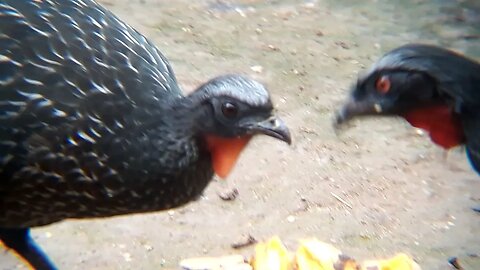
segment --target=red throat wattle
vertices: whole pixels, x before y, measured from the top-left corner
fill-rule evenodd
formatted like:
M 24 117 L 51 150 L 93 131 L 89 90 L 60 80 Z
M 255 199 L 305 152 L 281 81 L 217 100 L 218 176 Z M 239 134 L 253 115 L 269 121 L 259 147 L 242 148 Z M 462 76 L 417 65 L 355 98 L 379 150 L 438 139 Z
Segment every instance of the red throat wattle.
M 252 136 L 249 135 L 247 136 L 235 138 L 227 138 L 210 135 L 208 135 L 205 137 L 207 145 L 212 157 L 212 162 L 213 168 L 215 172 L 219 177 L 224 178 L 230 173 L 234 166 L 239 156 L 242 151 L 246 146 L 250 140 Z
M 442 104 L 440 105 L 435 105 L 417 109 L 414 109 L 402 115 L 410 124 L 418 128 L 425 130 L 429 133 L 431 140 L 436 144 L 442 146 L 445 150 L 464 143 L 465 138 L 462 125 L 458 116 L 452 112 L 450 108 L 446 105 Z

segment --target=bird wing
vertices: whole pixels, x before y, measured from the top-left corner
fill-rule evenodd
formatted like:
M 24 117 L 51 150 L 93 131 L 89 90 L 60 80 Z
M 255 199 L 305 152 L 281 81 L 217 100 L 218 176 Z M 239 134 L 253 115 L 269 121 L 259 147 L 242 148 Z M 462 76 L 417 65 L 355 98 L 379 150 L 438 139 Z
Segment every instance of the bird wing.
M 445 93 L 449 98 L 453 99 L 453 110 L 460 115 L 466 140 L 466 147 L 468 159 L 475 170 L 480 174 L 480 78 L 480 64 L 472 59 L 468 59 L 461 55 L 454 53 L 446 53 L 440 50 L 430 48 L 429 53 L 425 52 L 430 58 L 431 68 L 435 78 L 441 78 L 439 82 L 439 90 L 441 94 Z
M 463 121 L 464 130 L 467 140 L 466 144 L 467 156 L 472 166 L 476 171 L 476 172 L 480 174 L 480 114 L 478 114 L 477 117 L 469 119 Z
M 476 172 L 480 174 L 480 63 L 464 58 L 460 56 L 449 58 L 449 61 L 439 62 L 445 65 L 450 65 L 457 68 L 451 70 L 450 76 L 443 76 L 447 79 L 441 83 L 441 91 L 445 92 L 448 96 L 453 97 L 454 107 L 454 111 L 460 115 L 466 140 L 466 146 L 467 156 L 472 166 Z
M 150 41 L 92 0 L 34 1 L 2 0 L 0 6 L 0 179 L 8 179 L 8 171 L 13 172 L 22 167 L 31 144 L 50 144 L 52 148 L 66 138 L 74 142 L 76 138 L 85 140 L 102 133 L 113 133 L 115 129 L 126 128 L 124 116 L 137 113 L 129 119 L 145 119 L 142 114 L 148 115 L 154 110 L 158 110 L 182 96 L 173 71 L 167 60 Z
M 444 65 L 450 65 L 457 68 L 451 70 L 450 76 L 444 76 L 445 80 L 441 84 L 441 91 L 444 91 L 448 96 L 453 97 L 454 107 L 454 111 L 460 115 L 466 140 L 466 146 L 467 156 L 472 166 L 476 172 L 480 174 L 480 63 L 474 61 L 457 55 L 456 57 L 451 57 L 448 61 L 440 62 Z

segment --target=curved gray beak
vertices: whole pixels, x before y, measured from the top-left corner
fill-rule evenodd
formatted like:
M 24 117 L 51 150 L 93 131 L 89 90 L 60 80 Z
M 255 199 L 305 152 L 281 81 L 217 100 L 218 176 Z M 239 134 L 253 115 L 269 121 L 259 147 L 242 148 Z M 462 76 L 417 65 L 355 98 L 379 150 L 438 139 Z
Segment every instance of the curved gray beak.
M 370 100 L 362 101 L 348 100 L 336 114 L 334 124 L 335 129 L 340 128 L 343 124 L 347 122 L 351 119 L 357 116 L 366 115 L 379 114 L 382 112 L 382 108 L 380 104 L 374 102 L 368 101 Z
M 290 132 L 284 121 L 279 118 L 275 116 L 271 116 L 271 117 L 263 121 L 258 122 L 256 123 L 250 124 L 246 127 L 253 133 L 262 134 L 276 138 L 285 142 L 290 145 L 292 141 Z

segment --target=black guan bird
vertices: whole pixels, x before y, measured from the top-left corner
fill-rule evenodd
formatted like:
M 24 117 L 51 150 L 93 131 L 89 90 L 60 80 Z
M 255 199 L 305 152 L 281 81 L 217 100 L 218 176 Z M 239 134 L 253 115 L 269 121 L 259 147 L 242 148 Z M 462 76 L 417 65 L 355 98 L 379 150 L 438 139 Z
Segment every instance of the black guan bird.
M 411 125 L 427 131 L 434 143 L 446 149 L 465 144 L 468 159 L 476 172 L 480 174 L 480 63 L 463 55 L 447 49 L 432 45 L 416 44 L 408 44 L 392 50 L 379 59 L 365 75 L 360 77 L 354 86 L 349 99 L 337 113 L 336 124 L 338 126 L 357 116 L 374 115 L 395 115 L 404 117 Z
M 0 239 L 6 247 L 15 251 L 36 269 L 56 269 L 29 235 L 29 227 L 42 226 L 66 219 L 92 218 L 163 210 L 183 205 L 198 197 L 216 173 L 223 178 L 228 174 L 242 150 L 254 134 L 264 134 L 291 143 L 291 137 L 287 125 L 274 115 L 269 93 L 262 84 L 241 75 L 223 75 L 208 81 L 186 97 L 180 90 L 171 67 L 165 58 L 149 40 L 92 0 L 0 0 Z

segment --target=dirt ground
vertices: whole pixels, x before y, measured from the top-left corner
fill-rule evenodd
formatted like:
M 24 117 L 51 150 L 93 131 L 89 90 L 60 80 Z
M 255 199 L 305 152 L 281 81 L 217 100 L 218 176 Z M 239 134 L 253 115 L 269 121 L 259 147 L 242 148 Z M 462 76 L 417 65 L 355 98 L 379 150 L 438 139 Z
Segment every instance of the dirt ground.
M 136 215 L 97 220 L 67 221 L 33 230 L 34 237 L 61 269 L 174 269 L 182 258 L 207 255 L 252 254 L 253 246 L 238 250 L 232 249 L 230 245 L 250 235 L 261 241 L 277 234 L 294 251 L 298 239 L 312 237 L 333 244 L 351 256 L 360 259 L 391 256 L 398 252 L 408 252 L 425 269 L 447 269 L 446 258 L 457 255 L 471 263 L 470 269 L 480 269 L 480 263 L 469 255 L 480 253 L 480 216 L 469 209 L 480 204 L 480 178 L 469 167 L 462 147 L 447 153 L 430 143 L 426 136 L 400 119 L 370 119 L 354 122 L 352 127 L 337 136 L 332 129 L 332 113 L 346 96 L 349 86 L 360 72 L 386 51 L 407 42 L 419 41 L 444 45 L 480 59 L 480 2 L 475 0 L 367 0 L 269 1 L 251 0 L 225 1 L 203 0 L 100 0 L 102 4 L 154 41 L 171 62 L 184 89 L 189 92 L 202 82 L 216 75 L 235 72 L 246 73 L 265 83 L 271 91 L 279 112 L 292 130 L 294 142 L 291 147 L 274 140 L 262 137 L 256 138 L 244 153 L 234 171 L 226 180 L 214 180 L 201 199 L 183 208 L 161 213 Z M 25 269 L 14 257 L 0 251 L 0 269 Z M 237 188 L 240 194 L 234 201 L 223 201 L 217 194 Z

